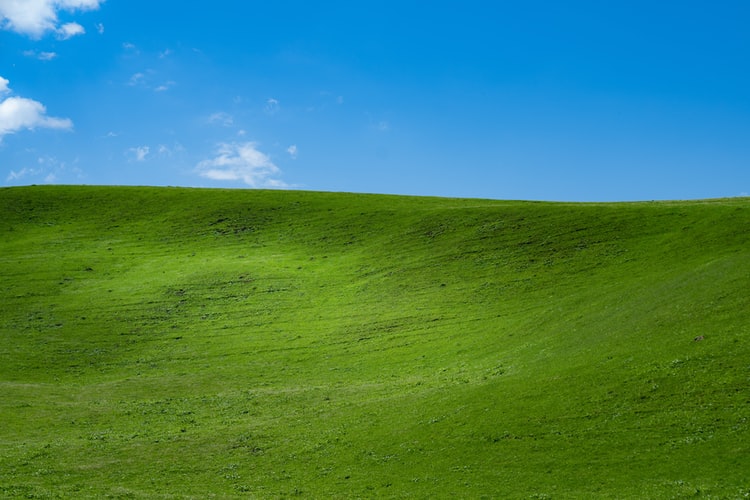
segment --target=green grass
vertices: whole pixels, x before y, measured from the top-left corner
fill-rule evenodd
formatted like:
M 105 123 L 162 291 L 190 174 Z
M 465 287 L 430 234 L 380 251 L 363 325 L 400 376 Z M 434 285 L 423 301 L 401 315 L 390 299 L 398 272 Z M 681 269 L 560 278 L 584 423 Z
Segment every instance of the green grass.
M 0 497 L 226 498 L 230 497 L 397 498 L 748 498 L 750 490 L 750 200 L 591 204 L 495 201 L 298 192 L 95 187 L 0 188 Z

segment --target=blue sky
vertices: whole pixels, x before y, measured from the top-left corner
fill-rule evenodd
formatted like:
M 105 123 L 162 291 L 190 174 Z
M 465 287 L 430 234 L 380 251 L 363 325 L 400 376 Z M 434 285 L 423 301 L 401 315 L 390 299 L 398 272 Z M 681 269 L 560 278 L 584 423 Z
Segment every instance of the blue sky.
M 277 188 L 511 199 L 592 201 L 704 198 L 747 195 L 750 190 L 750 1 L 477 1 L 445 2 L 389 1 L 276 1 L 0 0 L 0 186 L 55 183 Z

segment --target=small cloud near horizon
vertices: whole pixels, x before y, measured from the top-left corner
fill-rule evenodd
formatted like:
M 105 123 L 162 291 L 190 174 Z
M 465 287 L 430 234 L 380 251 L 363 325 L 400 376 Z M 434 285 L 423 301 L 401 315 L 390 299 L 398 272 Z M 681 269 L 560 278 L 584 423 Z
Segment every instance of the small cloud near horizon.
M 11 170 L 4 181 L 7 183 L 11 183 L 25 179 L 33 180 L 35 182 L 42 182 L 47 184 L 54 183 L 66 178 L 71 179 L 81 180 L 86 177 L 85 173 L 79 167 L 75 166 L 78 160 L 73 161 L 73 166 L 69 166 L 66 162 L 59 161 L 55 156 L 40 156 L 35 161 L 36 165 L 32 167 L 27 166 L 17 170 Z M 29 182 L 28 180 L 23 182 Z
M 258 149 L 258 143 L 252 142 L 243 143 L 222 143 L 218 144 L 213 158 L 202 161 L 198 163 L 195 170 L 198 175 L 205 178 L 218 181 L 240 181 L 253 188 L 284 188 L 289 186 L 278 178 L 281 173 L 280 169 L 273 163 L 269 156 Z

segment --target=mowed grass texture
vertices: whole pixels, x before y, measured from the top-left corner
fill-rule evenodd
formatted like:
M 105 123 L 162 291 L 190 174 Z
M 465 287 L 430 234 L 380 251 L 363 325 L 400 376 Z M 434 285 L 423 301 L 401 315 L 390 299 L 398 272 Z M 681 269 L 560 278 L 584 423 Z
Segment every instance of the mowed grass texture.
M 683 498 L 748 498 L 750 485 L 750 199 L 679 202 L 588 204 L 515 202 L 299 192 L 59 186 L 0 188 L 0 497 L 250 498 Z

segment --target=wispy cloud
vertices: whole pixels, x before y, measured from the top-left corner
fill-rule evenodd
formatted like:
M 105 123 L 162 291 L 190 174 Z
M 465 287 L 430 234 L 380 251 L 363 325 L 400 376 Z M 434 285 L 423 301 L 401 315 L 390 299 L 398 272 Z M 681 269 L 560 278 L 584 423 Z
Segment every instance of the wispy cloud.
M 134 155 L 136 161 L 140 162 L 145 161 L 150 152 L 150 146 L 139 146 L 135 147 L 129 149 L 128 152 Z
M 34 58 L 43 61 L 50 61 L 56 58 L 57 54 L 54 52 L 44 52 L 46 51 L 39 52 L 32 50 L 27 50 L 23 52 L 23 56 Z
M 225 112 L 215 112 L 208 116 L 207 122 L 212 125 L 218 125 L 226 127 L 231 127 L 234 123 L 233 116 Z
M 319 112 L 328 109 L 333 105 L 340 106 L 344 104 L 344 95 L 338 95 L 330 91 L 324 90 L 318 91 L 318 101 L 305 107 L 306 111 L 311 112 Z
M 278 100 L 273 98 L 268 98 L 264 107 L 265 112 L 270 115 L 276 114 L 280 108 L 280 104 Z
M 11 170 L 6 178 L 6 182 L 11 182 L 23 179 L 25 177 L 34 176 L 38 176 L 42 171 L 41 169 L 37 169 L 25 167 L 17 171 Z
M 289 186 L 278 178 L 281 173 L 280 169 L 272 162 L 269 156 L 258 149 L 258 144 L 254 142 L 247 142 L 243 143 L 222 143 L 217 146 L 214 157 L 200 162 L 196 167 L 196 172 L 201 176 L 209 179 L 223 181 L 241 181 L 253 188 L 264 187 L 281 188 Z
M 52 156 L 40 156 L 34 162 L 34 166 L 26 166 L 17 170 L 11 170 L 6 177 L 5 182 L 10 183 L 16 182 L 25 179 L 32 179 L 36 182 L 51 183 L 57 182 L 66 178 L 72 178 L 80 180 L 85 178 L 85 174 L 79 167 L 75 166 L 77 160 L 73 162 L 73 166 L 69 166 L 65 163 Z
M 183 153 L 185 150 L 184 146 L 178 142 L 176 142 L 171 146 L 164 144 L 159 144 L 157 150 L 159 157 L 171 157 L 176 154 Z
M 175 142 L 173 145 L 163 144 L 159 144 L 154 147 L 147 145 L 141 145 L 127 149 L 124 154 L 131 161 L 140 162 L 151 161 L 160 158 L 169 158 L 182 153 L 186 150 L 179 142 Z M 115 137 L 118 135 L 111 132 L 106 137 Z
M 127 80 L 126 85 L 132 87 L 137 87 L 142 89 L 151 90 L 155 92 L 165 92 L 177 84 L 174 80 L 169 80 L 159 84 L 153 83 L 156 78 L 156 71 L 149 69 L 144 72 L 139 72 L 135 73 Z
M 61 40 L 84 33 L 83 27 L 76 23 L 67 23 L 59 26 L 58 11 L 97 10 L 105 0 L 0 0 L 0 28 L 38 39 L 49 32 L 55 32 Z
M 292 159 L 296 159 L 298 155 L 298 149 L 296 145 L 291 145 L 286 150 Z
M 168 90 L 176 84 L 176 82 L 172 81 L 168 81 L 164 83 L 155 87 L 154 90 L 156 92 L 164 92 Z
M 6 98 L 0 102 L 0 142 L 4 136 L 23 130 L 33 130 L 37 128 L 46 128 L 66 130 L 71 130 L 73 126 L 72 120 L 65 118 L 48 117 L 45 106 L 37 101 L 22 97 L 12 96 Z M 0 76 L 0 95 L 11 93 L 8 80 Z
M 105 28 L 103 24 L 101 23 L 97 23 L 96 26 L 97 31 L 100 35 L 104 34 L 105 30 Z
M 145 77 L 145 73 L 139 72 L 134 74 L 133 74 L 128 81 L 127 85 L 132 86 L 136 86 L 144 84 Z

